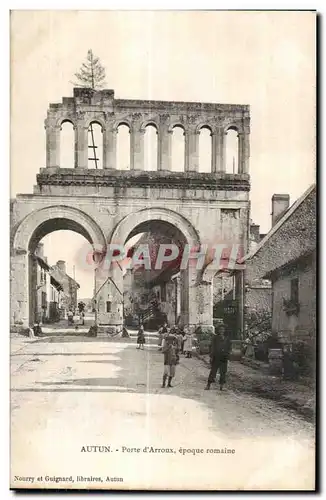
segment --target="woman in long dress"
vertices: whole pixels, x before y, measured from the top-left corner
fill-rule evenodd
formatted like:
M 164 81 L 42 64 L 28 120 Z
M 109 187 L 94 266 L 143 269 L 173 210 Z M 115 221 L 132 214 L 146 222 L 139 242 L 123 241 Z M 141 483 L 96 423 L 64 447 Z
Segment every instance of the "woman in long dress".
M 144 329 L 143 325 L 142 324 L 139 328 L 137 339 L 137 349 L 144 349 L 145 340 Z
M 186 329 L 185 335 L 184 350 L 186 359 L 187 358 L 191 358 L 192 356 L 193 338 L 193 336 L 189 329 Z

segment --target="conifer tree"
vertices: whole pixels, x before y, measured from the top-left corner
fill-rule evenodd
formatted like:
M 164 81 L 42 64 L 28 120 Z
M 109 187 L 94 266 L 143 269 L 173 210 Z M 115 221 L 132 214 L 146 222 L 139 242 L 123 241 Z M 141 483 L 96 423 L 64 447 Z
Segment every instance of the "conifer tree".
M 80 70 L 74 75 L 78 81 L 76 83 L 72 82 L 74 86 L 81 87 L 86 89 L 90 89 L 89 95 L 90 99 L 93 92 L 100 90 L 106 85 L 105 78 L 105 70 L 103 66 L 102 66 L 98 57 L 94 55 L 92 50 L 90 49 L 87 54 L 86 62 L 82 63 Z M 88 131 L 91 135 L 90 134 L 91 143 L 88 147 L 93 153 L 93 157 L 87 159 L 95 163 L 95 167 L 97 170 L 99 159 L 96 153 L 97 147 L 95 144 L 94 136 L 94 132 L 92 123 L 91 123 Z
M 77 82 L 73 84 L 79 87 L 89 88 L 93 90 L 101 90 L 106 83 L 105 80 L 105 69 L 100 62 L 99 58 L 92 53 L 94 52 L 90 49 L 87 54 L 86 62 L 82 63 L 80 70 L 75 75 Z

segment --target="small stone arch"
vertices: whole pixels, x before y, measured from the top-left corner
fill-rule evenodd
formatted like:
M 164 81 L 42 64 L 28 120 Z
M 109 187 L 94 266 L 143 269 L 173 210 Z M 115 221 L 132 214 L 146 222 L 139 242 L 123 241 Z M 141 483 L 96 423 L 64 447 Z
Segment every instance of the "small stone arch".
M 200 238 L 196 230 L 190 222 L 183 216 L 171 210 L 163 208 L 146 208 L 135 212 L 134 212 L 124 217 L 117 225 L 113 231 L 110 241 L 112 243 L 123 245 L 125 244 L 126 240 L 135 227 L 144 222 L 152 220 L 161 220 L 175 226 L 184 236 L 188 244 L 192 246 L 200 245 Z
M 202 129 L 205 129 L 210 131 L 212 136 L 213 132 L 214 134 L 214 128 L 209 124 L 205 122 L 202 122 L 196 126 L 196 127 L 195 131 L 198 135 Z
M 74 118 L 70 116 L 64 116 L 66 117 L 62 117 L 58 118 L 57 122 L 56 123 L 56 127 L 60 129 L 61 130 L 62 125 L 65 123 L 71 123 L 74 129 L 76 128 L 76 122 Z
M 140 129 L 141 132 L 145 132 L 146 127 L 151 126 L 153 126 L 156 130 L 158 134 L 159 132 L 159 126 L 154 119 L 150 119 L 145 121 L 141 124 Z
M 104 120 L 100 118 L 96 117 L 91 118 L 87 119 L 85 123 L 85 127 L 89 128 L 91 124 L 96 124 L 100 126 L 101 126 L 103 133 L 106 129 L 106 124 Z
M 238 134 L 241 133 L 242 130 L 241 129 L 237 123 L 228 123 L 224 128 L 224 132 L 226 135 L 228 131 L 231 130 L 236 131 Z
M 13 253 L 28 253 L 31 239 L 39 227 L 46 223 L 52 219 L 62 219 L 69 220 L 79 228 L 83 228 L 83 231 L 79 230 L 75 231 L 84 235 L 87 240 L 91 243 L 96 250 L 103 249 L 104 254 L 106 250 L 106 243 L 104 235 L 101 229 L 95 221 L 87 214 L 79 209 L 63 205 L 55 205 L 35 210 L 26 216 L 20 223 L 15 231 L 13 238 Z
M 179 127 L 183 129 L 184 133 L 186 132 L 186 129 L 184 124 L 180 122 L 176 122 L 168 126 L 168 132 L 172 133 L 174 128 Z
M 119 126 L 123 125 L 128 127 L 130 131 L 132 128 L 132 124 L 130 120 L 131 119 L 126 118 L 122 118 L 114 122 L 113 126 L 113 130 L 117 131 Z

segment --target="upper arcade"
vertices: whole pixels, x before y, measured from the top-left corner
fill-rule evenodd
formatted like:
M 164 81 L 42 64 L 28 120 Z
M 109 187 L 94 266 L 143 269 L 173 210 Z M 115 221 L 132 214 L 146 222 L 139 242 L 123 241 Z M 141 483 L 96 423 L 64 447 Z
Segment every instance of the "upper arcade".
M 46 169 L 60 169 L 60 132 L 64 122 L 70 122 L 74 130 L 74 169 L 88 169 L 88 131 L 91 124 L 100 125 L 102 132 L 102 165 L 104 170 L 119 170 L 117 163 L 117 132 L 121 125 L 128 126 L 130 134 L 130 170 L 144 171 L 144 134 L 148 126 L 156 127 L 157 135 L 157 171 L 171 172 L 172 136 L 175 127 L 182 127 L 184 134 L 184 172 L 199 172 L 199 135 L 202 129 L 209 129 L 211 136 L 211 173 L 226 173 L 226 149 L 227 135 L 230 130 L 237 131 L 238 142 L 235 175 L 249 174 L 249 155 L 250 114 L 248 105 L 185 102 L 115 99 L 113 90 L 94 91 L 83 88 L 74 88 L 73 97 L 64 97 L 61 103 L 50 104 L 45 122 L 46 136 Z

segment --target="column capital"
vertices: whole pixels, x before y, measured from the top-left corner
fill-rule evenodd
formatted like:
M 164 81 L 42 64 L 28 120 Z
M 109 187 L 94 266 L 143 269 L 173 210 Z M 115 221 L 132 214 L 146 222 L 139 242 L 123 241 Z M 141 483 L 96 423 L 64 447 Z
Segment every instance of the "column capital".
M 63 129 L 62 128 L 61 124 L 56 123 L 51 120 L 45 119 L 44 122 L 44 128 L 47 130 L 59 131 Z

